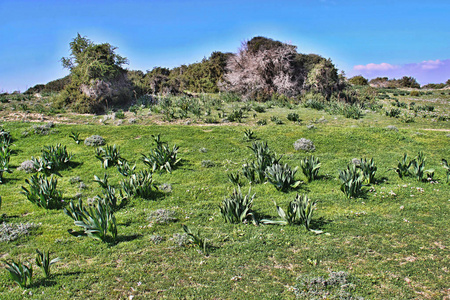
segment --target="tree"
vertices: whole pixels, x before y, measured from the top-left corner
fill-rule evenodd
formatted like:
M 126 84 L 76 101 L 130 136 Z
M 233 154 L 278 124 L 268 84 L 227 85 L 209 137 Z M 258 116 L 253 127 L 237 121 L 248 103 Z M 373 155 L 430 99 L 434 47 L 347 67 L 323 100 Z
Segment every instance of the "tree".
M 107 43 L 99 44 L 95 44 L 86 37 L 83 37 L 78 33 L 76 38 L 70 43 L 71 55 L 68 57 L 63 57 L 61 61 L 64 67 L 69 69 L 74 79 L 83 83 L 88 82 L 93 79 L 104 79 L 108 80 L 113 79 L 120 73 L 123 71 L 122 65 L 127 64 L 129 60 L 115 53 L 116 48 Z
M 322 94 L 327 97 L 331 96 L 332 93 L 341 90 L 341 85 L 337 71 L 337 70 L 330 60 L 323 60 L 315 65 L 313 69 L 309 72 L 306 80 L 305 85 L 308 89 Z
M 127 63 L 127 59 L 115 53 L 116 48 L 107 43 L 99 44 L 95 44 L 87 38 L 78 34 L 70 44 L 71 53 L 69 57 L 62 58 L 61 61 L 64 67 L 70 70 L 71 81 L 59 96 L 56 105 L 60 107 L 68 106 L 81 113 L 96 113 L 105 111 L 107 107 L 125 103 L 132 99 L 133 93 L 133 85 L 128 79 L 126 70 L 121 67 Z
M 354 85 L 365 86 L 363 85 L 368 85 L 368 80 L 362 76 L 360 75 L 352 77 L 348 80 L 350 84 Z
M 263 98 L 268 97 L 274 93 L 278 93 L 290 96 L 300 93 L 301 85 L 298 76 L 300 74 L 295 72 L 296 69 L 295 60 L 297 54 L 296 47 L 271 40 L 266 38 L 256 37 L 242 45 L 237 54 L 231 56 L 228 60 L 226 68 L 227 72 L 224 77 L 224 82 L 222 86 L 226 90 L 236 92 L 248 96 L 262 95 Z

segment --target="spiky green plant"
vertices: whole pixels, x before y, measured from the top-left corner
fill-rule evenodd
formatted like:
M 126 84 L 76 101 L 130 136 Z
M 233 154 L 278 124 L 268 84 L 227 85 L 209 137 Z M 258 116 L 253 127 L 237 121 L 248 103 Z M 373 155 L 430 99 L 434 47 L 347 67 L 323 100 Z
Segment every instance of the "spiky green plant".
M 102 165 L 103 168 L 107 169 L 108 167 L 112 167 L 118 165 L 121 160 L 123 160 L 123 159 L 120 155 L 120 151 L 118 147 L 114 144 L 113 146 L 100 147 L 96 149 L 96 158 L 101 161 Z
M 308 182 L 310 182 L 318 178 L 318 173 L 321 166 L 319 159 L 311 155 L 311 156 L 307 157 L 302 160 L 300 160 L 300 166 L 304 175 L 307 177 Z
M 442 159 L 442 164 L 444 168 L 446 171 L 447 183 L 449 183 L 450 181 L 450 167 L 447 161 L 448 160 Z
M 199 230 L 197 233 L 193 233 L 187 226 L 183 224 L 182 227 L 185 232 L 190 238 L 192 243 L 200 248 L 203 253 L 207 256 L 208 255 L 207 248 L 206 238 L 201 238 Z
M 412 170 L 412 174 L 416 179 L 416 180 L 420 182 L 425 180 L 424 176 L 427 175 L 427 178 L 431 178 L 432 179 L 434 175 L 434 170 L 432 169 L 425 170 L 426 158 L 421 150 L 419 152 L 415 159 L 411 161 Z
M 255 225 L 256 224 L 256 220 L 254 215 L 251 209 L 253 201 L 255 194 L 251 195 L 251 188 L 247 195 L 243 196 L 241 192 L 239 185 L 238 188 L 234 190 L 232 194 L 229 198 L 225 198 L 220 206 L 220 212 L 226 223 L 241 223 L 245 220 L 250 217 Z
M 395 168 L 390 169 L 390 170 L 394 170 L 399 176 L 402 180 L 404 176 L 410 176 L 411 174 L 410 169 L 412 162 L 412 161 L 407 162 L 408 158 L 407 160 L 408 157 L 406 153 L 405 153 L 402 159 L 403 160 L 398 161 L 397 167 Z
M 121 185 L 124 192 L 127 197 L 133 197 L 137 196 L 146 199 L 150 199 L 154 193 L 156 187 L 153 181 L 152 173 L 147 171 L 148 170 L 144 170 L 136 173 L 132 174 L 122 181 L 121 180 Z
M 52 176 L 48 181 L 46 176 L 38 174 L 39 175 L 32 175 L 30 179 L 26 179 L 25 182 L 29 185 L 29 189 L 22 186 L 22 190 L 21 193 L 25 195 L 29 201 L 35 204 L 40 207 L 47 209 L 57 209 L 61 207 L 63 203 L 62 198 L 62 192 L 57 190 L 57 179 Z
M 361 158 L 359 167 L 362 171 L 365 179 L 365 182 L 369 184 L 375 183 L 375 174 L 377 170 L 377 168 L 374 162 L 373 158 L 372 158 L 369 160 L 363 159 Z
M 290 201 L 285 212 L 280 206 L 275 203 L 278 215 L 283 219 L 278 221 L 268 220 L 260 220 L 261 223 L 266 224 L 294 225 L 304 225 L 307 230 L 311 230 L 310 225 L 312 218 L 313 213 L 316 203 L 315 201 L 310 200 L 306 194 L 301 196 L 297 194 L 294 200 Z
M 9 167 L 10 158 L 11 156 L 11 152 L 8 146 L 1 146 L 0 149 L 0 184 L 4 183 L 3 182 L 3 175 L 5 172 L 9 173 L 13 173 L 12 172 Z
M 172 149 L 171 149 L 167 143 L 161 141 L 159 133 L 157 136 L 152 135 L 156 143 L 156 148 L 151 151 L 148 156 L 142 153 L 142 160 L 145 164 L 151 168 L 153 172 L 157 170 L 161 171 L 165 170 L 166 172 L 171 173 L 174 168 L 181 160 L 177 158 L 178 148 L 175 144 Z
M 244 132 L 244 140 L 249 141 L 256 139 L 256 137 L 254 133 L 251 129 L 245 129 Z
M 74 156 L 68 152 L 65 146 L 59 144 L 56 145 L 45 146 L 42 150 L 41 160 L 47 162 L 47 164 L 50 168 L 51 171 L 55 171 L 63 169 L 67 167 Z
M 36 265 L 41 268 L 44 273 L 45 277 L 45 278 L 49 278 L 51 276 L 50 267 L 52 265 L 56 263 L 57 262 L 61 261 L 61 258 L 58 257 L 54 259 L 50 260 L 50 255 L 49 251 L 45 252 L 46 251 L 42 251 L 42 252 L 37 249 L 36 250 L 36 257 L 35 262 L 36 260 Z
M 275 154 L 270 150 L 266 142 L 253 142 L 251 146 L 247 147 L 252 150 L 255 156 L 255 161 L 243 165 L 243 175 L 252 183 L 263 183 L 266 179 L 266 171 L 267 167 L 277 164 L 281 159 L 281 155 L 278 159 Z
M 267 180 L 277 188 L 277 190 L 283 191 L 287 191 L 291 188 L 297 188 L 301 182 L 299 181 L 295 181 L 295 174 L 298 168 L 297 166 L 292 170 L 288 164 L 281 165 L 277 163 L 271 166 L 267 167 L 266 172 L 265 172 Z
M 228 173 L 227 175 L 229 180 L 232 184 L 240 186 L 240 176 L 239 172 L 235 172 L 237 173 Z
M 116 196 L 116 192 L 114 188 L 108 182 L 108 176 L 105 172 L 103 180 L 102 178 L 101 180 L 98 176 L 94 175 L 94 182 L 98 183 L 102 189 L 102 195 L 97 195 L 95 198 L 97 201 L 102 202 L 110 206 L 111 209 L 116 210 L 121 206 L 125 205 L 126 199 L 122 197 L 120 199 Z M 122 195 L 121 192 L 120 195 Z
M 77 143 L 75 144 L 79 144 L 81 141 L 79 137 L 80 136 L 80 132 L 72 131 L 70 135 L 68 136 L 71 138 Z
M 32 279 L 33 271 L 32 267 L 30 264 L 29 266 L 19 261 L 17 264 L 14 260 L 10 262 L 5 262 L 7 266 L 6 269 L 9 271 L 11 279 L 17 283 L 23 288 L 27 287 L 28 282 L 30 284 Z
M 133 167 L 130 167 L 129 163 L 124 159 L 118 162 L 117 169 L 120 174 L 126 177 L 135 173 L 136 165 L 133 165 Z
M 341 189 L 348 198 L 357 197 L 361 193 L 364 180 L 364 173 L 353 164 L 349 164 L 346 169 L 342 171 L 340 169 L 339 178 L 341 181 Z
M 64 212 L 73 219 L 75 225 L 83 228 L 85 233 L 89 236 L 96 239 L 101 240 L 106 243 L 109 239 L 108 231 L 111 235 L 114 242 L 117 236 L 117 229 L 116 220 L 113 211 L 110 206 L 101 201 L 97 201 L 96 205 L 88 209 L 83 207 L 81 199 L 79 201 L 79 205 L 75 205 L 71 202 L 68 208 L 64 208 Z

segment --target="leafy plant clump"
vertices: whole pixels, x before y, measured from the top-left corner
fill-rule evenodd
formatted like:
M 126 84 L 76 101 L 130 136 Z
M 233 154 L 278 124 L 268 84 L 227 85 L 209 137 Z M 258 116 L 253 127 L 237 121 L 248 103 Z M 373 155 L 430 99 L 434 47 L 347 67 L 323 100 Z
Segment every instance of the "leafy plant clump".
M 444 168 L 446 171 L 446 175 L 447 183 L 449 183 L 450 181 L 450 167 L 447 161 L 448 160 L 442 159 L 442 164 Z
M 416 157 L 411 163 L 412 170 L 412 174 L 416 179 L 417 181 L 421 182 L 426 180 L 427 179 L 433 179 L 434 175 L 434 169 L 430 169 L 426 170 L 425 168 L 426 162 L 426 158 L 421 150 Z
M 204 255 L 208 256 L 208 251 L 207 247 L 206 238 L 201 238 L 199 230 L 197 233 L 193 233 L 185 224 L 182 225 L 183 229 L 190 239 L 190 240 L 192 243 L 200 248 L 200 251 L 202 251 Z
M 29 201 L 35 204 L 40 207 L 47 209 L 57 209 L 61 208 L 63 204 L 62 194 L 63 193 L 57 190 L 57 179 L 52 176 L 48 181 L 46 176 L 37 174 L 39 175 L 32 175 L 30 179 L 26 179 L 25 182 L 29 185 L 29 189 L 22 186 L 22 190 L 24 190 L 20 192 L 25 195 Z
M 290 189 L 290 188 L 294 188 L 298 187 L 301 182 L 294 179 L 296 171 L 297 171 L 298 167 L 294 168 L 293 170 L 286 164 L 282 165 L 277 163 L 267 168 L 265 173 L 268 180 L 271 183 L 280 191 L 286 191 Z
M 313 213 L 316 203 L 315 201 L 310 200 L 306 194 L 301 196 L 297 194 L 294 200 L 290 201 L 285 212 L 280 206 L 275 203 L 277 210 L 278 215 L 283 219 L 279 221 L 266 220 L 266 219 L 260 221 L 261 223 L 266 224 L 294 225 L 304 225 L 309 232 Z
M 12 172 L 9 167 L 10 158 L 11 156 L 11 152 L 9 148 L 9 144 L 5 143 L 4 142 L 1 146 L 0 144 L 0 184 L 4 183 L 3 182 L 3 175 L 5 172 L 9 173 L 13 173 Z
M 178 148 L 175 144 L 171 150 L 167 142 L 162 142 L 160 138 L 160 133 L 156 136 L 152 135 L 156 144 L 156 148 L 151 151 L 148 156 L 142 154 L 142 159 L 144 163 L 152 169 L 152 171 L 160 170 L 160 171 L 164 170 L 170 174 L 175 167 L 182 159 L 177 158 Z
M 256 224 L 256 220 L 251 208 L 255 194 L 251 195 L 251 188 L 247 195 L 243 196 L 241 192 L 239 185 L 237 189 L 235 189 L 230 197 L 224 199 L 219 207 L 220 208 L 220 212 L 226 223 L 235 223 L 235 224 L 244 222 L 247 218 L 251 218 L 254 224 Z
M 107 146 L 104 148 L 100 147 L 96 149 L 96 155 L 95 157 L 102 162 L 102 167 L 106 169 L 109 167 L 117 166 L 118 164 L 124 160 L 120 155 L 120 151 L 118 147 L 117 148 L 115 144 L 112 146 Z
M 365 180 L 367 184 L 371 184 L 375 183 L 375 174 L 377 170 L 377 168 L 374 162 L 373 158 L 369 159 L 371 160 L 363 159 L 361 159 L 358 167 L 362 170 Z
M 98 195 L 94 198 L 99 202 L 101 202 L 110 207 L 114 211 L 125 205 L 127 201 L 127 199 L 122 197 L 122 193 L 120 191 L 120 199 L 116 196 L 116 192 L 114 188 L 108 182 L 108 178 L 107 174 L 104 174 L 104 178 L 101 180 L 98 176 L 94 175 L 94 182 L 98 183 L 102 189 L 102 195 Z
M 51 260 L 50 259 L 50 255 L 49 251 L 45 252 L 46 251 L 42 251 L 42 252 L 37 249 L 36 250 L 36 257 L 35 261 L 37 266 L 42 269 L 43 273 L 44 271 L 45 278 L 49 278 L 51 276 L 50 267 L 52 265 L 56 263 L 57 262 L 61 261 L 61 258 L 58 257 Z
M 307 157 L 300 161 L 300 166 L 304 175 L 308 178 L 308 182 L 310 182 L 318 178 L 318 174 L 321 164 L 318 158 L 311 155 L 311 156 Z
M 397 167 L 395 168 L 390 169 L 390 170 L 394 170 L 399 176 L 401 179 L 405 177 L 406 176 L 410 176 L 411 174 L 410 170 L 409 169 L 412 163 L 412 161 L 409 161 L 408 163 L 408 157 L 406 153 L 405 153 L 402 159 L 403 160 L 398 161 Z
M 341 181 L 341 191 L 349 198 L 354 198 L 359 196 L 362 190 L 362 186 L 364 181 L 364 175 L 362 171 L 353 164 L 349 164 L 345 170 L 339 172 L 339 178 Z
M 111 233 L 112 241 L 115 241 L 117 234 L 117 229 L 116 220 L 113 211 L 110 206 L 100 201 L 99 200 L 95 206 L 88 209 L 84 207 L 81 198 L 78 204 L 75 204 L 71 201 L 68 208 L 64 208 L 64 213 L 74 220 L 74 224 L 84 229 L 85 234 L 95 239 L 98 239 L 104 242 L 110 241 L 110 237 L 107 233 Z
M 76 144 L 79 144 L 81 141 L 79 135 L 80 137 L 80 132 L 74 131 L 73 130 L 69 136 L 71 138 L 75 141 Z
M 266 179 L 266 169 L 274 164 L 278 164 L 282 157 L 277 158 L 275 153 L 270 150 L 266 142 L 254 142 L 249 147 L 253 152 L 255 156 L 255 160 L 247 164 L 244 164 L 242 171 L 244 176 L 252 183 L 263 183 Z
M 15 262 L 14 260 L 10 262 L 6 262 L 4 263 L 8 266 L 6 268 L 9 272 L 11 279 L 17 283 L 23 288 L 27 287 L 27 285 L 31 283 L 33 272 L 32 266 L 19 262 Z
M 158 189 L 155 185 L 152 177 L 152 173 L 147 171 L 148 170 L 144 170 L 130 175 L 128 177 L 121 181 L 121 185 L 124 192 L 127 197 L 140 197 L 144 199 L 150 199 L 153 194 L 155 189 Z

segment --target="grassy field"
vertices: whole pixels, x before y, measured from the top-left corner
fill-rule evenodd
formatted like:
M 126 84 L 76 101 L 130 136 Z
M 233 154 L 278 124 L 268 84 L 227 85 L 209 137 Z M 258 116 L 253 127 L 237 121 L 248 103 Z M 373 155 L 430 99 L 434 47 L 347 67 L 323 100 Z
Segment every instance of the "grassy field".
M 124 120 L 107 116 L 75 115 L 63 112 L 44 115 L 5 106 L 0 113 L 5 120 L 3 130 L 10 131 L 13 138 L 11 165 L 13 174 L 4 173 L 4 183 L 0 185 L 2 226 L 31 222 L 38 225 L 14 240 L 0 242 L 1 261 L 19 260 L 33 265 L 34 273 L 32 284 L 24 289 L 10 279 L 5 267 L 0 273 L 0 298 L 5 299 L 252 299 L 334 298 L 355 299 L 442 299 L 450 296 L 450 266 L 449 239 L 450 186 L 440 160 L 450 158 L 449 95 L 434 94 L 417 97 L 391 95 L 381 100 L 383 108 L 376 111 L 365 110 L 363 118 L 354 120 L 297 105 L 265 107 L 265 112 L 257 113 L 250 109 L 245 111 L 242 122 L 222 123 L 219 118 L 244 104 L 226 103 L 217 111 L 214 107 L 211 114 L 219 124 L 206 123 L 203 115 L 168 121 L 158 106 L 125 113 Z M 85 204 L 102 191 L 93 177 L 108 174 L 110 183 L 118 190 L 123 177 L 115 167 L 105 170 L 95 156 L 95 148 L 76 143 L 68 136 L 76 130 L 82 139 L 95 135 L 101 135 L 109 145 L 118 145 L 120 154 L 140 170 L 148 169 L 139 158 L 154 148 L 153 135 L 161 134 L 162 140 L 179 147 L 180 164 L 171 174 L 155 172 L 152 177 L 158 185 L 171 186 L 154 193 L 152 199 L 133 198 L 115 213 L 118 230 L 117 242 L 107 243 L 84 236 L 74 237 L 67 230 L 80 230 L 62 210 L 45 210 L 34 205 L 20 192 L 30 174 L 16 169 L 23 161 L 39 156 L 44 145 L 64 144 L 74 156 L 68 169 L 60 171 L 58 186 L 66 203 L 81 198 Z M 255 194 L 253 209 L 258 218 L 279 220 L 274 201 L 283 208 L 299 193 L 317 201 L 311 229 L 324 231 L 318 235 L 300 226 L 236 224 L 224 223 L 218 205 L 234 191 L 227 175 L 241 170 L 243 165 L 254 158 L 244 135 L 244 129 L 251 129 L 259 141 L 267 142 L 271 150 L 282 156 L 281 162 L 295 167 L 310 153 L 294 150 L 293 143 L 300 138 L 310 139 L 317 149 L 313 153 L 322 163 L 318 180 L 309 182 L 299 169 L 295 179 L 303 181 L 297 189 L 282 193 L 269 183 L 253 184 L 242 178 L 242 192 Z M 340 189 L 339 173 L 355 158 L 373 158 L 377 166 L 376 183 L 363 187 L 363 196 L 348 200 Z M 401 178 L 392 170 L 405 153 L 413 159 L 421 150 L 426 157 L 426 167 L 435 170 L 434 181 L 419 182 L 412 177 Z M 51 257 L 59 257 L 63 260 L 52 266 L 53 277 L 46 280 L 34 261 L 36 249 L 51 251 Z M 186 240 L 182 224 L 206 238 L 208 254 Z M 35 134 L 33 126 L 45 124 L 30 121 L 56 121 L 47 135 Z M 175 213 L 166 223 L 158 222 L 154 212 L 161 209 Z M 414 121 L 386 116 L 386 112 L 397 107 L 404 116 L 411 114 Z M 302 122 L 288 122 L 286 115 L 296 112 Z M 411 101 L 420 106 L 432 105 L 434 109 L 411 110 Z M 284 123 L 277 126 L 271 119 L 275 115 Z M 406 104 L 401 107 L 394 105 L 393 97 Z M 267 120 L 267 126 L 256 125 L 262 119 Z

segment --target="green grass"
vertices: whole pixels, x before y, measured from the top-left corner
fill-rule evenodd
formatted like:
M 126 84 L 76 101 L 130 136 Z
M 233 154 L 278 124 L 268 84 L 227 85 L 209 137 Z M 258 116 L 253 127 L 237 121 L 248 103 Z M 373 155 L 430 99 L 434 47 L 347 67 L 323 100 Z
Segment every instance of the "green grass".
M 206 126 L 199 119 L 191 125 L 184 125 L 184 120 L 161 124 L 160 114 L 146 118 L 146 111 L 138 111 L 138 125 L 114 126 L 111 119 L 101 126 L 96 116 L 77 116 L 72 119 L 76 124 L 56 124 L 57 133 L 43 136 L 31 134 L 22 138 L 22 132 L 30 129 L 33 124 L 21 122 L 5 122 L 3 128 L 11 132 L 15 140 L 10 165 L 15 169 L 23 161 L 39 155 L 43 145 L 64 144 L 73 156 L 71 168 L 62 171 L 57 185 L 66 200 L 75 199 L 80 192 L 84 201 L 102 192 L 93 179 L 107 172 L 109 181 L 117 190 L 122 177 L 115 168 L 103 169 L 95 156 L 95 148 L 75 143 L 69 136 L 72 131 L 78 131 L 82 139 L 95 134 L 103 136 L 108 144 L 120 146 L 120 154 L 140 170 L 146 168 L 139 157 L 154 147 L 152 135 L 161 134 L 162 140 L 179 147 L 180 164 L 172 173 L 155 173 L 153 177 L 157 184 L 171 184 L 172 193 L 157 192 L 153 200 L 131 199 L 129 204 L 115 213 L 118 227 L 117 243 L 109 244 L 86 237 L 73 237 L 66 230 L 79 230 L 61 210 L 44 210 L 27 201 L 20 188 L 31 175 L 18 170 L 4 175 L 5 183 L 0 186 L 2 205 L 0 213 L 7 215 L 6 223 L 41 223 L 40 227 L 12 242 L 0 242 L 1 259 L 33 263 L 36 249 L 49 249 L 52 255 L 64 259 L 52 267 L 53 278 L 46 280 L 36 266 L 33 282 L 25 294 L 32 293 L 32 299 L 123 299 L 134 295 L 136 300 L 145 298 L 224 299 L 294 299 L 295 295 L 293 290 L 299 276 L 324 276 L 331 271 L 344 271 L 350 274 L 356 287 L 355 295 L 370 299 L 442 298 L 448 294 L 450 256 L 448 252 L 449 240 L 450 185 L 446 183 L 444 170 L 440 164 L 442 158 L 450 159 L 449 132 L 422 129 L 449 129 L 449 122 L 416 117 L 416 122 L 407 124 L 379 113 L 367 112 L 362 120 L 354 120 L 296 106 L 292 109 L 274 107 L 254 117 L 251 110 L 241 124 Z M 299 193 L 307 193 L 310 198 L 318 202 L 310 228 L 325 231 L 318 236 L 301 226 L 256 226 L 249 224 L 226 224 L 220 215 L 219 208 L 221 201 L 232 193 L 234 187 L 228 180 L 227 173 L 241 170 L 243 163 L 254 159 L 248 142 L 243 141 L 243 129 L 251 129 L 261 141 L 267 141 L 270 148 L 283 157 L 281 161 L 295 167 L 308 153 L 293 150 L 293 142 L 302 137 L 312 140 L 317 148 L 314 154 L 322 163 L 318 180 L 308 183 L 302 172 L 297 172 L 296 179 L 305 181 L 297 189 L 283 193 L 270 184 L 253 185 L 251 192 L 256 194 L 252 208 L 260 218 L 278 219 L 274 201 L 283 208 Z M 362 189 L 367 192 L 365 198 L 347 199 L 340 189 L 337 170 L 344 169 L 351 158 L 373 158 L 378 168 L 375 178 L 378 183 Z M 411 159 L 415 156 L 422 150 L 427 158 L 427 168 L 434 168 L 437 184 L 419 183 L 413 178 L 400 179 L 395 172 L 389 171 L 406 152 Z M 178 246 L 173 234 L 183 234 L 182 224 L 186 224 L 193 232 L 199 231 L 209 247 L 207 257 L 193 245 Z M 10 280 L 7 269 L 0 270 L 0 293 L 4 299 L 23 299 L 23 289 Z M 148 216 L 156 209 L 174 210 L 178 221 L 149 226 Z M 285 121 L 283 125 L 256 126 L 256 120 L 276 116 Z M 297 112 L 302 122 L 295 124 L 286 120 L 288 112 Z M 70 179 L 78 176 L 88 186 L 81 191 Z M 448 113 L 448 103 L 435 104 L 439 114 Z M 156 245 L 150 237 L 157 234 L 165 239 Z M 214 167 L 201 167 L 204 160 L 213 161 Z M 245 179 L 240 179 L 245 183 L 241 190 L 246 194 L 250 186 Z M 398 127 L 399 132 L 386 129 L 389 124 Z M 310 130 L 306 125 L 315 123 L 316 129 Z M 417 103 L 431 96 L 421 96 Z M 385 99 L 385 110 L 391 101 Z M 327 122 L 317 122 L 323 116 Z

